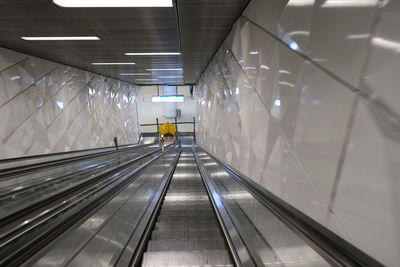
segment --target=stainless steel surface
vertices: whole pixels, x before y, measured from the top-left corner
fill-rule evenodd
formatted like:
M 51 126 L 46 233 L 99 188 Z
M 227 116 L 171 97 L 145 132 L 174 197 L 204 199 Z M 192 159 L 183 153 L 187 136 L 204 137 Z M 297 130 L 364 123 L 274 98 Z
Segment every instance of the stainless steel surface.
M 141 218 L 149 203 L 154 197 L 154 193 L 160 186 L 165 178 L 166 171 L 174 160 L 177 153 L 173 152 L 165 155 L 142 173 L 135 181 L 130 184 L 120 193 L 111 199 L 110 201 L 81 223 L 51 243 L 40 253 L 25 264 L 25 266 L 110 266 L 115 264 L 129 239 Z
M 211 58 L 219 47 L 226 36 L 229 32 L 234 21 L 241 13 L 249 1 L 245 0 L 179 0 L 178 3 L 180 24 L 182 48 L 183 53 L 182 56 L 183 66 L 185 70 L 185 83 L 191 83 L 197 80 L 205 69 Z
M 217 219 L 212 209 L 212 207 L 193 156 L 192 152 L 183 152 L 179 161 L 163 203 L 161 210 L 153 231 L 146 251 L 143 256 L 142 266 L 233 266 L 223 237 L 220 230 Z
M 41 171 L 26 174 L 19 177 L 11 177 L 0 182 L 2 188 L 0 191 L 0 198 L 1 202 L 0 207 L 1 214 L 0 219 L 3 219 L 10 215 L 33 206 L 34 204 L 61 193 L 69 189 L 88 181 L 93 180 L 96 176 L 109 171 L 114 168 L 118 168 L 120 164 L 126 164 L 133 161 L 141 155 L 155 151 L 155 148 L 148 148 L 138 151 L 126 151 L 121 154 L 121 158 L 117 160 L 117 155 L 113 154 L 92 159 L 85 161 L 73 163 L 59 167 L 55 167 Z
M 0 5 L 0 46 L 5 47 L 87 70 L 122 80 L 135 83 L 135 76 L 120 76 L 119 73 L 146 72 L 150 68 L 184 68 L 184 79 L 176 79 L 166 80 L 167 83 L 195 83 L 201 72 L 224 38 L 236 18 L 242 11 L 248 0 L 213 0 L 201 1 L 177 0 L 179 9 L 173 8 L 59 8 L 47 0 L 1 0 Z M 21 36 L 94 36 L 98 36 L 101 41 L 42 41 L 38 42 L 22 40 Z M 182 43 L 182 56 L 124 56 L 125 52 L 181 52 Z M 133 62 L 137 65 L 122 66 L 93 66 L 91 62 Z M 152 71 L 153 78 L 160 76 L 179 76 L 183 73 L 178 71 L 163 72 Z
M 137 178 L 137 173 L 144 169 L 150 164 L 159 159 L 160 155 L 155 155 L 153 152 L 149 154 L 141 156 L 139 160 L 135 160 L 122 168 L 115 169 L 113 173 L 109 173 L 93 185 L 85 188 L 81 186 L 75 191 L 66 196 L 62 195 L 55 198 L 50 205 L 48 201 L 39 206 L 34 208 L 38 208 L 44 211 L 36 215 L 36 209 L 33 213 L 29 207 L 29 215 L 33 214 L 29 219 L 24 221 L 6 233 L 2 229 L 0 232 L 5 236 L 1 236 L 0 253 L 0 265 L 9 264 L 14 265 L 26 260 L 26 256 L 27 250 L 36 253 L 43 245 L 52 240 L 51 238 L 56 236 L 63 231 L 67 230 L 69 226 L 74 224 L 89 212 L 100 205 L 104 201 L 122 189 Z M 140 163 L 141 159 L 146 161 Z M 15 224 L 13 220 L 10 224 Z
M 215 197 L 222 202 L 247 248 L 259 264 L 257 265 L 274 266 L 330 266 L 330 264 L 320 255 L 314 249 L 274 215 L 255 197 L 250 193 L 221 166 L 213 159 L 204 152 L 199 152 L 198 156 L 209 176 L 215 186 L 216 192 Z
M 235 227 L 231 217 L 229 216 L 228 209 L 224 204 L 222 200 L 219 196 L 214 183 L 212 179 L 211 179 L 199 157 L 206 155 L 203 153 L 199 153 L 199 155 L 196 152 L 195 158 L 202 176 L 208 192 L 211 197 L 211 200 L 225 235 L 229 237 L 227 240 L 229 247 L 232 252 L 232 256 L 235 262 L 236 266 L 250 267 L 262 265 L 260 261 L 259 262 L 250 255 L 254 252 L 249 251 L 239 233 L 237 227 Z M 194 152 L 196 147 L 193 147 Z

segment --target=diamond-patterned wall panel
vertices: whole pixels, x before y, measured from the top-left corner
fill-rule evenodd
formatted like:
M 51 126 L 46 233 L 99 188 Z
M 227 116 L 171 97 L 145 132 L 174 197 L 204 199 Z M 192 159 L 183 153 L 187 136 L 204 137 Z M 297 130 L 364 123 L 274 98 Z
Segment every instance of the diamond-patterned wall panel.
M 109 146 L 113 145 L 113 137 L 118 137 L 120 144 L 128 144 L 137 142 L 139 137 L 136 105 L 137 91 L 137 86 L 85 71 L 23 54 L 6 49 L 0 47 L 0 118 L 1 122 L 0 131 L 0 158 L 8 158 L 40 154 Z

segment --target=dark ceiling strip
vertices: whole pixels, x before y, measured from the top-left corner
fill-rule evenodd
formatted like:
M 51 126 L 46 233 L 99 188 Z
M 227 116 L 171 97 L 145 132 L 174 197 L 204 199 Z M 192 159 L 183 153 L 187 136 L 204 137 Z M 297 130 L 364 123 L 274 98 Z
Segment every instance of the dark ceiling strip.
M 47 0 L 48 5 L 49 4 L 58 10 L 71 19 L 79 25 L 89 32 L 93 35 L 99 37 L 99 36 L 90 29 L 81 23 L 80 21 L 69 14 L 63 9 L 59 6 L 55 4 L 54 3 L 52 0 Z
M 220 48 L 224 43 L 230 33 L 232 29 L 234 24 L 241 18 L 242 14 L 244 11 L 248 6 L 251 0 L 248 0 L 246 4 L 239 14 L 238 15 L 233 21 L 231 25 L 230 29 L 226 34 L 222 40 L 219 45 L 214 52 L 212 57 L 210 58 L 208 62 L 204 68 L 201 72 L 200 76 L 197 78 L 196 83 L 197 84 L 204 73 L 211 63 L 214 58 L 215 58 L 217 53 Z

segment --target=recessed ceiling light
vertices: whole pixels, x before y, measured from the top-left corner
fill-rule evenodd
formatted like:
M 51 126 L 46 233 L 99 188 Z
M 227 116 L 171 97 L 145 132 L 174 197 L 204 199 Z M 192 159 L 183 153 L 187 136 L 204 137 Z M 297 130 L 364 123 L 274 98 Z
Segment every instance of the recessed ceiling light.
M 20 38 L 24 40 L 35 41 L 54 41 L 71 40 L 100 40 L 100 38 L 95 36 L 56 36 L 58 37 L 55 36 L 51 37 L 22 37 Z
M 132 62 L 119 63 L 115 63 L 111 62 L 110 63 L 106 62 L 108 63 L 104 63 L 98 62 L 100 63 L 95 62 L 97 63 L 90 63 L 93 65 L 136 65 L 136 63 Z
M 184 102 L 184 96 L 182 95 L 173 95 L 169 96 L 152 96 L 152 102 Z
M 164 69 L 145 69 L 148 71 L 183 71 L 183 69 L 181 68 L 169 68 Z
M 118 7 L 173 7 L 173 3 L 172 0 L 53 0 L 54 3 L 62 7 Z
M 151 75 L 150 73 L 121 73 L 120 76 L 140 76 Z
M 181 53 L 179 52 L 157 52 L 153 53 L 149 52 L 150 53 L 125 53 L 125 55 L 130 56 L 160 56 L 181 55 Z

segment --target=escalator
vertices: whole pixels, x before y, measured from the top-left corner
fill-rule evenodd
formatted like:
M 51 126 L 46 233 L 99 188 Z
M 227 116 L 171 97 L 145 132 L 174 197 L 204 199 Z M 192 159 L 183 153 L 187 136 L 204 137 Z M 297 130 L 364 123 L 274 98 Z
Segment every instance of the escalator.
M 155 226 L 143 257 L 142 266 L 162 266 L 167 262 L 172 266 L 193 266 L 197 265 L 204 266 L 233 266 L 226 243 L 199 172 L 192 152 L 184 152 L 181 155 L 168 190 L 166 194 Z
M 298 214 L 291 214 L 259 187 L 207 153 L 198 146 L 193 145 L 193 137 L 182 137 L 179 143 L 169 145 L 163 154 L 157 147 L 128 152 L 120 158 L 113 156 L 102 162 L 102 158 L 94 157 L 79 164 L 63 165 L 55 172 L 43 167 L 46 173 L 41 180 L 39 175 L 34 176 L 34 188 L 29 182 L 29 175 L 36 175 L 28 171 L 26 179 L 11 179 L 7 191 L 18 193 L 7 201 L 24 200 L 27 206 L 20 206 L 0 221 L 0 266 L 115 266 L 119 267 L 132 266 L 326 266 L 382 266 L 378 262 L 356 249 L 336 242 L 338 237 L 329 238 L 322 234 L 305 220 L 300 220 Z M 68 169 L 68 179 L 58 174 Z M 92 166 L 99 163 L 100 173 Z M 25 195 L 33 200 L 26 202 Z M 45 180 L 55 174 L 53 179 Z

